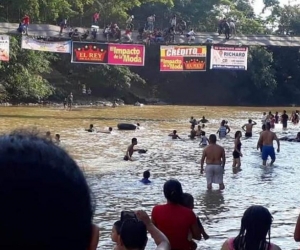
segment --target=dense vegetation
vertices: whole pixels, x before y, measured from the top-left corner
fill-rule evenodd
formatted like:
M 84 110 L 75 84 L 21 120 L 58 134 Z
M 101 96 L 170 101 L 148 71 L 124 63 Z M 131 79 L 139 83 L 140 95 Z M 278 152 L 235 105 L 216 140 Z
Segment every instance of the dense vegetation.
M 21 50 L 19 37 L 11 37 L 11 59 L 9 63 L 0 63 L 0 99 L 14 102 L 21 101 L 31 101 L 39 99 L 61 99 L 70 91 L 81 91 L 81 83 L 91 88 L 94 94 L 100 97 L 125 97 L 129 100 L 138 100 L 135 96 L 149 98 L 159 98 L 171 103 L 199 104 L 257 105 L 272 105 L 295 104 L 299 103 L 300 85 L 300 59 L 299 48 L 285 47 L 251 47 L 248 62 L 248 71 L 244 72 L 230 71 L 212 71 L 192 73 L 159 73 L 159 46 L 148 46 L 146 53 L 146 66 L 141 68 L 115 67 L 106 65 L 96 66 L 70 64 L 70 55 L 57 55 L 40 52 Z M 157 17 L 157 24 L 162 27 L 168 25 L 169 19 L 174 13 L 186 20 L 195 30 L 215 32 L 218 19 L 224 16 L 234 18 L 237 22 L 238 32 L 245 34 L 286 34 L 292 32 L 300 35 L 300 6 L 279 6 L 278 0 L 264 0 L 265 7 L 263 11 L 270 14 L 265 18 L 255 15 L 249 0 L 109 0 L 2 0 L 0 4 L 0 21 L 17 22 L 26 12 L 30 15 L 33 22 L 55 23 L 62 18 L 68 18 L 73 25 L 90 26 L 92 15 L 95 11 L 100 11 L 103 24 L 112 21 L 117 22 L 122 26 L 129 15 L 134 14 L 136 27 L 151 14 L 155 13 Z

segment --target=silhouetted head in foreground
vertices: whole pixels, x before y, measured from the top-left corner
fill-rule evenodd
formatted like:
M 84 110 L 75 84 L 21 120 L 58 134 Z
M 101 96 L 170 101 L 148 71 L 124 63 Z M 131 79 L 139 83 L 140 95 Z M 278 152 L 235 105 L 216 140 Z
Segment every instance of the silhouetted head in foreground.
M 269 249 L 270 241 L 270 231 L 273 218 L 269 211 L 265 207 L 261 206 L 251 206 L 245 211 L 241 221 L 241 227 L 239 235 L 235 238 L 234 243 L 234 249 L 238 250 L 245 249 L 253 249 L 262 250 Z M 266 239 L 268 235 L 268 240 Z
M 183 193 L 182 187 L 180 182 L 178 180 L 174 179 L 171 179 L 166 182 L 165 181 L 164 187 L 163 189 L 165 198 L 169 201 L 168 202 L 176 204 L 180 204 L 182 203 Z
M 73 159 L 63 150 L 51 142 L 33 135 L 15 132 L 9 135 L 0 136 L 0 198 L 1 202 L 0 211 L 0 248 L 8 250 L 26 249 L 37 250 L 94 250 L 98 243 L 99 233 L 92 223 L 94 208 L 89 187 L 83 174 Z
M 216 144 L 217 138 L 215 134 L 211 134 L 209 137 L 209 143 L 212 144 Z

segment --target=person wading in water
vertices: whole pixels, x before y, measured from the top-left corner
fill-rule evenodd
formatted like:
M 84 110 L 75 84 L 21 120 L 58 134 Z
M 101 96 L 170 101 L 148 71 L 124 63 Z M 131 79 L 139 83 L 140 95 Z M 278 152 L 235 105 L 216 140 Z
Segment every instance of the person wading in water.
M 252 130 L 254 125 L 256 125 L 258 124 L 250 119 L 248 120 L 248 124 L 243 125 L 242 128 L 245 132 L 245 137 L 249 138 L 252 137 Z
M 212 189 L 212 183 L 219 184 L 219 189 L 224 191 L 225 187 L 225 186 L 223 182 L 223 178 L 225 163 L 226 163 L 225 152 L 224 148 L 216 144 L 217 139 L 215 134 L 211 134 L 209 137 L 209 144 L 203 151 L 201 162 L 201 174 L 203 174 L 204 170 L 204 163 L 206 159 L 206 168 L 205 168 L 207 183 L 207 189 L 210 190 Z
M 267 123 L 266 126 L 266 131 L 263 131 L 260 136 L 257 146 L 257 150 L 258 149 L 262 146 L 262 155 L 263 165 L 266 166 L 266 163 L 269 156 L 270 156 L 272 161 L 271 160 L 270 166 L 271 164 L 272 166 L 276 159 L 275 152 L 273 145 L 273 141 L 276 140 L 278 148 L 277 149 L 278 154 L 280 151 L 280 143 L 275 133 L 270 131 L 271 127 L 269 123 Z

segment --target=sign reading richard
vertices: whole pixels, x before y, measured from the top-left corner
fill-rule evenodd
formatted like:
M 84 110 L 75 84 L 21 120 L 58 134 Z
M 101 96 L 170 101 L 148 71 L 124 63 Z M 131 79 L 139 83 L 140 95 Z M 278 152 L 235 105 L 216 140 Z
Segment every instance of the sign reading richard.
M 248 47 L 244 46 L 233 46 L 219 45 L 215 45 L 211 47 L 211 52 L 210 69 L 219 69 L 238 70 L 247 70 Z

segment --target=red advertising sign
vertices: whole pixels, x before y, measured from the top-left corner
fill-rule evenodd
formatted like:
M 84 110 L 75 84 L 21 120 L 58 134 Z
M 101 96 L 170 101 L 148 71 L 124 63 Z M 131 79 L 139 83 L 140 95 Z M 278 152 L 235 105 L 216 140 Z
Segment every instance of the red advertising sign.
M 145 49 L 144 45 L 126 44 L 109 44 L 108 63 L 108 64 L 115 65 L 136 66 L 144 66 L 145 54 Z
M 118 65 L 131 66 L 144 66 L 145 54 L 145 49 L 144 45 L 124 44 L 107 44 L 87 42 L 73 42 L 72 49 L 72 57 L 71 62 L 74 63 L 102 64 Z
M 160 46 L 160 71 L 206 71 L 206 50 L 207 50 L 206 46 L 191 46 Z
M 72 49 L 72 55 L 71 62 L 74 63 L 80 63 L 99 64 L 105 64 L 107 63 L 108 53 L 108 44 L 104 44 L 87 42 L 73 42 Z

